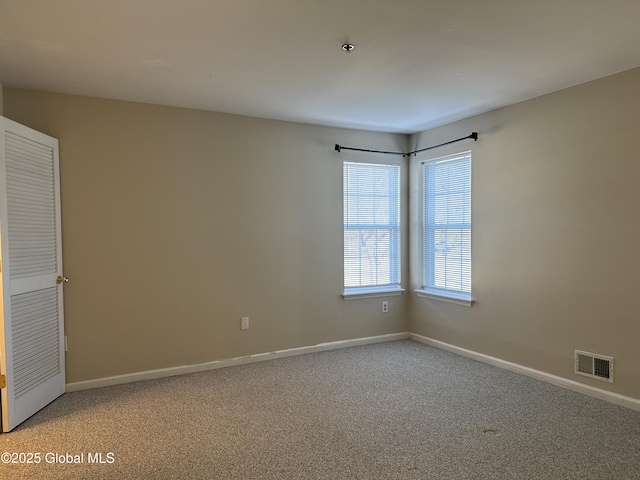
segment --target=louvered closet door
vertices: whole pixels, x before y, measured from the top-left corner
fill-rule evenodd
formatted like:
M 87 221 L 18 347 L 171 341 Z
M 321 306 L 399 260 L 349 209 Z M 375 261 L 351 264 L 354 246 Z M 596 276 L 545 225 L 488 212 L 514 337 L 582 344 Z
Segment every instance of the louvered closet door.
M 0 368 L 6 377 L 6 388 L 2 388 L 2 431 L 9 431 L 59 396 L 65 391 L 63 314 L 62 285 L 56 280 L 62 273 L 59 191 L 58 143 L 55 139 L 0 116 L 3 127 L 0 144 L 0 221 L 2 252 L 2 335 Z

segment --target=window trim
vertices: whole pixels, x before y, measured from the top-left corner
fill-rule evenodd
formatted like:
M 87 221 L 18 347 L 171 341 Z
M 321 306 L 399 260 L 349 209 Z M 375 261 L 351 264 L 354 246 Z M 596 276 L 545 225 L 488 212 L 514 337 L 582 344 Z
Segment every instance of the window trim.
M 343 298 L 346 300 L 381 297 L 394 296 L 402 295 L 405 290 L 398 286 L 384 286 L 380 287 L 351 287 L 343 290 Z
M 470 294 L 460 294 L 450 291 L 443 291 L 438 289 L 426 288 L 422 288 L 420 289 L 415 289 L 414 291 L 418 297 L 430 299 L 471 307 L 475 301 Z
M 398 283 L 383 285 L 360 287 L 345 287 L 344 251 L 343 252 L 343 291 L 342 295 L 345 300 L 401 295 L 405 291 L 402 287 L 402 232 L 403 228 L 402 207 L 402 194 L 403 190 L 402 181 L 402 162 L 395 160 L 369 159 L 344 158 L 342 162 L 343 172 L 343 176 L 345 164 L 363 164 L 398 167 L 398 225 L 399 241 L 397 247 L 397 266 L 398 270 L 397 275 Z M 344 243 L 344 189 L 342 193 L 343 201 L 343 245 Z
M 414 289 L 414 293 L 419 297 L 432 300 L 436 300 L 471 307 L 475 302 L 472 296 L 472 291 L 467 292 L 427 286 L 426 272 L 427 268 L 426 263 L 427 262 L 426 253 L 425 223 L 426 207 L 424 198 L 426 194 L 425 175 L 425 169 L 427 164 L 449 160 L 462 157 L 469 156 L 472 163 L 472 154 L 471 150 L 467 150 L 420 161 L 420 188 L 419 192 L 420 196 L 419 206 L 420 230 L 418 246 L 420 251 L 418 256 L 420 272 L 420 281 L 421 287 Z M 473 222 L 470 222 L 470 230 L 473 231 Z

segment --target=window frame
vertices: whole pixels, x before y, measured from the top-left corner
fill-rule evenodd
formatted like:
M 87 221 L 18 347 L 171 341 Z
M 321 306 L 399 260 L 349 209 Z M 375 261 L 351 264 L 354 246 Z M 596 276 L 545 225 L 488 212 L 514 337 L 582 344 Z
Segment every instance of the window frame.
M 343 167 L 343 190 L 342 194 L 343 202 L 343 298 L 346 300 L 375 297 L 379 297 L 401 295 L 405 290 L 401 287 L 402 281 L 402 230 L 403 226 L 402 209 L 402 191 L 403 187 L 402 176 L 402 164 L 400 161 L 386 160 L 376 160 L 374 159 L 364 160 L 349 158 L 345 158 L 342 163 Z M 344 249 L 345 232 L 346 232 L 345 214 L 346 210 L 345 201 L 344 181 L 345 169 L 348 164 L 356 164 L 377 166 L 396 167 L 398 179 L 397 180 L 397 243 L 395 247 L 397 257 L 395 261 L 390 257 L 390 265 L 397 268 L 397 272 L 391 274 L 391 279 L 398 279 L 390 284 L 382 285 L 349 287 L 345 286 L 346 280 L 346 249 Z
M 420 297 L 448 302 L 471 307 L 474 302 L 472 295 L 472 257 L 469 266 L 470 271 L 471 285 L 468 292 L 462 290 L 442 288 L 430 286 L 427 277 L 427 273 L 430 269 L 428 264 L 429 260 L 427 253 L 427 216 L 428 212 L 427 199 L 426 170 L 429 165 L 441 162 L 447 162 L 462 158 L 469 157 L 469 164 L 471 181 L 469 187 L 470 203 L 469 207 L 472 213 L 473 205 L 472 193 L 473 189 L 472 160 L 472 152 L 468 150 L 420 161 L 420 199 L 419 203 L 420 215 L 419 219 L 421 228 L 419 236 L 419 248 L 420 288 L 415 289 L 415 293 Z M 473 247 L 473 223 L 471 217 L 469 223 L 470 247 L 472 253 Z M 431 271 L 434 267 L 432 262 Z

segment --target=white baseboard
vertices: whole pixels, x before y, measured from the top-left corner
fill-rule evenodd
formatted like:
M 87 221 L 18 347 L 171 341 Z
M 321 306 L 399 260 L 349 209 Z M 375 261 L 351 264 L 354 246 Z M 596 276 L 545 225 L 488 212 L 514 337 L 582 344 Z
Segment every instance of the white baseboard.
M 402 332 L 398 333 L 331 342 L 226 359 L 199 364 L 173 367 L 114 376 L 91 380 L 70 383 L 66 384 L 66 391 L 69 392 L 174 376 L 282 358 L 350 347 L 406 339 L 410 338 L 415 341 L 473 359 L 485 363 L 597 398 L 632 409 L 640 411 L 640 399 L 621 395 L 527 367 L 481 353 L 459 347 L 414 333 Z
M 167 377 L 204 371 L 288 357 L 369 344 L 373 344 L 410 338 L 409 331 L 391 334 L 330 342 L 308 346 L 275 351 L 214 361 L 200 364 L 182 366 L 138 372 L 66 384 L 66 391 L 70 392 L 88 389 Z
M 427 337 L 410 332 L 409 336 L 412 340 L 476 360 L 488 364 L 524 375 L 571 390 L 635 410 L 640 411 L 640 399 L 625 396 L 587 385 L 578 382 L 530 368 L 494 357 L 459 347 Z

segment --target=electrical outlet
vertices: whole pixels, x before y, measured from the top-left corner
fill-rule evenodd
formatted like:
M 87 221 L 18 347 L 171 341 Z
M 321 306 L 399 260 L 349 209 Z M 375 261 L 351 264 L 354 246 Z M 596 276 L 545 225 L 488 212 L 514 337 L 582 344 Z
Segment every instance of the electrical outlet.
M 246 330 L 249 329 L 249 317 L 242 317 L 241 322 L 241 328 L 242 330 Z
M 388 301 L 383 301 L 382 304 L 382 313 L 387 313 L 389 312 L 389 308 Z

